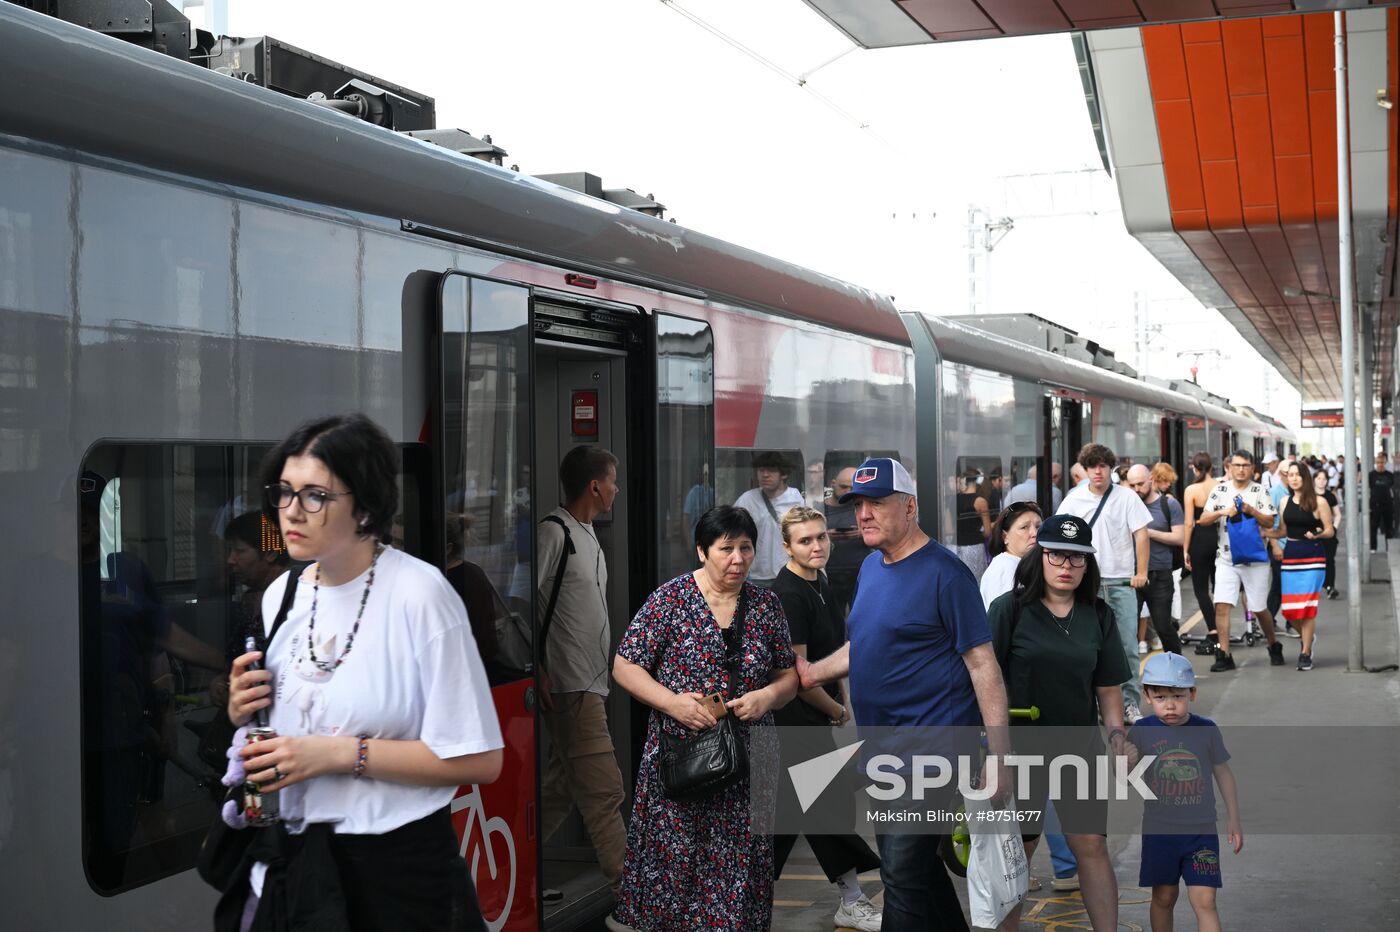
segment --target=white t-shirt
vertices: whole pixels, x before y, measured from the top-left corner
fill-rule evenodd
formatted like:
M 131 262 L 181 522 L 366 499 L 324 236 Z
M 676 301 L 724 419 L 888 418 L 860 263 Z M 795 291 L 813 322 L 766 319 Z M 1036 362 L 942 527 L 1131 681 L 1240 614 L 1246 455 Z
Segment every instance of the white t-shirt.
M 781 528 L 779 522 L 775 520 L 764 503 L 762 489 L 754 488 L 745 492 L 736 500 L 735 505 L 747 511 L 753 517 L 759 533 L 759 540 L 755 542 L 755 558 L 750 570 L 750 578 L 768 580 L 776 578 L 788 559 L 782 544 Z M 802 494 L 795 488 L 787 487 L 777 497 L 769 500 L 779 521 L 787 510 L 805 503 Z
M 1136 550 L 1133 534 L 1151 523 L 1151 514 L 1139 496 L 1130 489 L 1111 485 L 1102 511 L 1092 526 L 1092 539 L 1096 552 L 1096 560 L 1102 579 L 1129 578 L 1136 574 Z M 1103 498 L 1094 494 L 1087 484 L 1076 487 L 1067 494 L 1057 513 L 1075 515 L 1089 523 Z
M 1202 512 L 1223 511 L 1228 509 L 1236 496 L 1265 516 L 1273 517 L 1277 514 L 1271 495 L 1257 482 L 1250 482 L 1246 488 L 1242 490 L 1236 488 L 1231 481 L 1218 482 L 1208 496 Z M 1224 560 L 1230 566 L 1230 555 L 1229 534 L 1223 525 L 1217 522 L 1220 531 L 1217 536 L 1218 540 L 1217 559 Z M 1273 522 L 1267 522 L 1271 527 Z
M 303 577 L 286 620 L 269 649 L 267 662 L 276 687 L 269 723 L 281 735 L 355 736 L 364 733 L 379 739 L 421 740 L 441 759 L 499 749 L 503 742 L 486 675 L 461 599 L 435 567 L 392 548 L 386 548 L 377 562 L 374 581 L 351 653 L 333 673 L 323 674 L 307 658 L 307 637 L 313 593 L 313 584 Z M 451 802 L 456 788 L 406 785 L 343 774 L 326 774 L 279 791 L 281 815 L 291 833 L 301 833 L 307 823 L 333 823 L 337 833 L 381 834 L 433 813 Z M 317 660 L 339 659 L 356 618 L 368 572 L 342 586 L 320 586 L 315 631 Z M 268 586 L 263 599 L 264 625 L 270 630 L 278 611 L 289 575 L 285 574 Z
M 568 529 L 575 552 L 570 554 L 546 642 L 546 667 L 554 692 L 593 692 L 606 697 L 609 690 L 610 629 L 606 592 L 608 576 L 606 563 L 592 524 L 583 524 L 564 508 L 560 506 L 546 515 L 560 518 Z M 542 520 L 538 526 L 536 611 L 538 624 L 543 624 L 565 540 L 564 530 L 554 521 Z
M 980 581 L 980 591 L 985 607 L 989 608 L 992 601 L 1001 595 L 1011 591 L 1014 585 L 1014 576 L 1021 559 L 1005 551 L 992 558 Z

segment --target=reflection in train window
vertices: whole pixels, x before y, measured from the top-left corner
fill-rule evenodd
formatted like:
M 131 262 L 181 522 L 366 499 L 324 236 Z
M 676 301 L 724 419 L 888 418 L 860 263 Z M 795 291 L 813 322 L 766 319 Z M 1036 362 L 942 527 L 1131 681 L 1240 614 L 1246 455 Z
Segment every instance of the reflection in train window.
M 274 522 L 263 515 L 258 467 L 272 444 L 138 443 L 103 442 L 91 448 L 76 488 L 79 503 L 80 607 L 83 839 L 87 877 L 97 891 L 108 896 L 189 869 L 224 791 L 220 783 L 233 730 L 224 715 L 229 664 L 241 650 L 244 633 L 260 624 L 262 591 L 290 566 Z M 403 476 L 404 515 L 395 522 L 395 543 L 413 552 L 421 535 L 419 479 L 412 466 Z M 404 448 L 406 463 L 416 459 L 415 448 Z
M 530 372 L 528 291 L 521 287 L 454 274 L 444 277 L 441 295 L 442 409 L 444 454 L 443 493 L 447 514 L 445 575 L 464 600 L 491 686 L 524 678 L 533 670 L 532 597 L 534 582 L 531 570 L 533 511 L 530 493 Z
M 760 463 L 774 463 L 785 475 L 785 483 L 789 488 L 803 489 L 805 469 L 802 451 L 791 449 L 745 449 L 721 448 L 716 450 L 716 468 L 715 487 L 718 504 L 732 504 L 745 492 L 758 486 L 755 459 Z
M 668 579 L 695 568 L 697 560 L 694 544 L 694 528 L 700 516 L 716 503 L 710 454 L 714 441 L 714 337 L 709 324 L 657 312 L 656 316 L 658 405 L 657 426 L 658 495 L 665 508 L 659 530 L 659 578 Z

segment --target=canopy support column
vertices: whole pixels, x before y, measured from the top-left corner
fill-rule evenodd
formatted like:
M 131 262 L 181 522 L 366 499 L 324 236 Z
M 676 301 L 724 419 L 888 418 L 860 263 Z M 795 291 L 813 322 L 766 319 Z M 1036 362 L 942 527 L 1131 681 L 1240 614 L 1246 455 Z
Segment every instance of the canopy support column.
M 1348 672 L 1364 672 L 1363 656 L 1362 599 L 1360 566 L 1363 546 L 1358 518 L 1359 487 L 1367 483 L 1366 471 L 1357 471 L 1357 415 L 1355 385 L 1355 334 L 1353 316 L 1353 273 L 1349 135 L 1348 131 L 1345 14 L 1337 10 L 1334 20 L 1339 232 L 1340 301 L 1338 310 L 1341 333 L 1343 407 L 1344 417 L 1343 446 L 1345 489 L 1343 502 L 1348 615 Z

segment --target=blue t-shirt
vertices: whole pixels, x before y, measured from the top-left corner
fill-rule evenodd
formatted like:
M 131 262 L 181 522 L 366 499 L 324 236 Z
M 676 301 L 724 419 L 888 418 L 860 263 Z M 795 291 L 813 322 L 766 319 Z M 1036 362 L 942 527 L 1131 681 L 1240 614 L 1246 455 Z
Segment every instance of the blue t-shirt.
M 1270 494 L 1275 510 L 1275 518 L 1274 527 L 1277 528 L 1281 525 L 1282 518 L 1283 504 L 1284 500 L 1290 496 L 1291 490 L 1287 488 L 1282 479 L 1276 479 L 1275 483 L 1271 489 Z
M 1231 759 L 1219 729 L 1213 721 L 1192 713 L 1186 722 L 1178 726 L 1166 726 L 1155 714 L 1139 719 L 1129 732 L 1129 738 L 1143 755 L 1157 755 L 1146 773 L 1144 782 L 1158 798 L 1144 803 L 1143 833 L 1212 834 L 1216 833 L 1216 822 L 1213 767 Z
M 992 639 L 976 578 L 955 554 L 936 541 L 932 541 L 895 564 L 886 564 L 879 550 L 870 554 L 861 566 L 855 598 L 847 622 L 850 645 L 849 683 L 855 720 L 859 726 L 916 726 L 982 725 L 973 686 L 961 654 Z

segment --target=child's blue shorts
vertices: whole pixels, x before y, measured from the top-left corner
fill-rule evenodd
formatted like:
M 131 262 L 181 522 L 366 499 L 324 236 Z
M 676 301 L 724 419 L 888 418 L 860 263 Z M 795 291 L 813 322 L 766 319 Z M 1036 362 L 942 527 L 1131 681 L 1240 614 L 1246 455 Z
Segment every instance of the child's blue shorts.
M 1140 870 L 1140 886 L 1147 887 L 1162 885 L 1175 886 L 1184 879 L 1186 886 L 1221 887 L 1219 836 L 1215 834 L 1189 835 L 1159 835 L 1142 836 L 1142 858 Z

